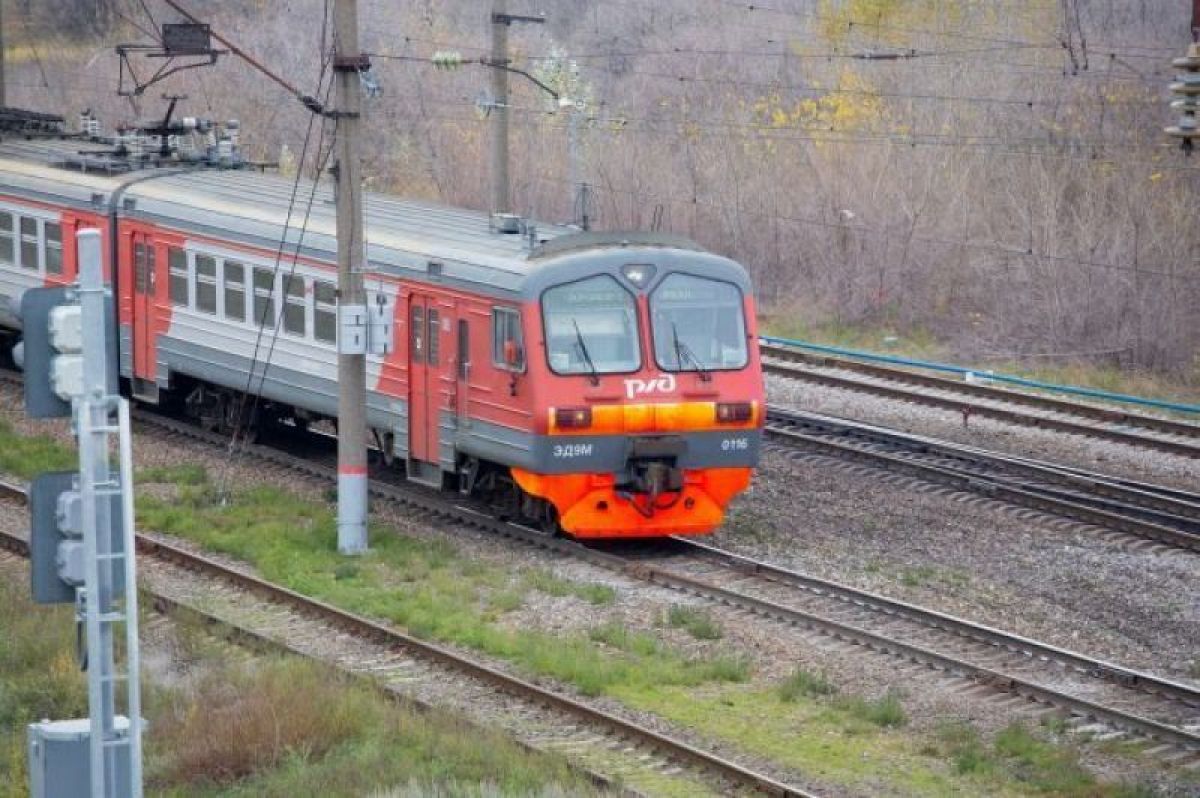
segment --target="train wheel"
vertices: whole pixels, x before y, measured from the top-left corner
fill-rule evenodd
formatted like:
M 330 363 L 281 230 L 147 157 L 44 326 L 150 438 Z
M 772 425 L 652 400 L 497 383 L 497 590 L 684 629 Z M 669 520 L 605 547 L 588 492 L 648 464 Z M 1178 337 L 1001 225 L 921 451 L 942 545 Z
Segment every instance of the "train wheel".
M 560 517 L 557 509 L 552 502 L 543 500 L 540 522 L 540 528 L 543 533 L 549 536 L 557 537 L 563 535 L 563 530 L 560 523 Z

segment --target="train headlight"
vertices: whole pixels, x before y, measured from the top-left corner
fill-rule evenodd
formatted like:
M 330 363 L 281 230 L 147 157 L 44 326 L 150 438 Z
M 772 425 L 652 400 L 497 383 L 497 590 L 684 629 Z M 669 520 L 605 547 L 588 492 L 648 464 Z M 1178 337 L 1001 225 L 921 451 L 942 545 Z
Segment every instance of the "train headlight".
M 754 408 L 752 403 L 744 403 L 718 403 L 716 406 L 716 418 L 719 423 L 745 423 L 750 421 L 753 417 Z
M 649 264 L 628 264 L 622 267 L 622 273 L 629 282 L 639 289 L 644 289 L 653 278 L 656 272 L 656 267 Z
M 554 418 L 555 426 L 560 429 L 576 429 L 587 428 L 592 425 L 592 408 L 557 408 L 554 412 Z

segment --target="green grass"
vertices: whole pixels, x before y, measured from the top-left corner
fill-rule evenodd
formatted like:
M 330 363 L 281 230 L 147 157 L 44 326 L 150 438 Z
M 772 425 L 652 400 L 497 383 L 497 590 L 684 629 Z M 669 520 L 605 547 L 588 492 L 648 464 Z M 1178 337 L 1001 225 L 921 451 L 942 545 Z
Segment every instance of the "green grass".
M 915 588 L 939 584 L 946 587 L 959 588 L 967 586 L 970 582 L 970 575 L 959 569 L 947 569 L 928 566 L 901 568 L 899 575 L 899 581 L 902 585 Z
M 875 699 L 867 699 L 860 696 L 845 696 L 837 699 L 836 706 L 850 716 L 884 728 L 897 728 L 908 724 L 908 718 L 899 695 L 890 689 L 885 695 Z
M 206 484 L 208 480 L 207 470 L 199 464 L 182 464 L 173 466 L 150 467 L 137 470 L 135 477 L 135 481 L 140 484 L 171 484 L 183 486 L 198 486 Z
M 526 575 L 525 582 L 527 586 L 544 594 L 554 597 L 562 597 L 573 596 L 596 606 L 605 606 L 613 604 L 616 598 L 616 590 L 609 586 L 595 583 L 581 583 L 561 578 L 546 569 L 539 568 L 530 570 Z
M 71 470 L 78 468 L 78 455 L 75 449 L 64 446 L 49 436 L 26 436 L 16 433 L 8 422 L 0 420 L 0 472 L 28 480 L 43 472 Z
M 778 694 L 781 701 L 792 703 L 802 697 L 816 698 L 838 694 L 838 688 L 822 673 L 816 673 L 802 668 L 798 668 L 777 687 Z
M 1038 792 L 1059 795 L 1084 795 L 1096 785 L 1095 777 L 1080 765 L 1076 751 L 1049 742 L 1037 736 L 1026 725 L 1015 723 L 1003 729 L 997 736 L 994 743 L 995 753 L 1016 773 L 1018 778 Z
M 63 606 L 35 609 L 28 594 L 28 583 L 23 579 L 15 581 L 0 573 L 0 725 L 0 797 L 24 795 L 27 782 L 26 763 L 26 724 L 46 718 L 61 719 L 87 716 L 86 683 L 73 654 L 75 628 L 71 608 Z
M 914 795 L 948 798 L 964 796 L 1061 796 L 1065 798 L 1142 798 L 1153 794 L 1145 786 L 1102 782 L 1080 766 L 1075 746 L 1046 740 L 1022 727 L 1009 727 L 994 740 L 987 740 L 967 723 L 946 724 L 932 732 L 917 731 L 900 723 L 904 711 L 894 693 L 873 701 L 829 691 L 829 684 L 816 674 L 805 672 L 771 688 L 748 684 L 717 684 L 693 688 L 672 687 L 653 691 L 618 689 L 617 697 L 694 730 L 699 735 L 723 740 L 734 749 L 790 767 L 828 785 L 840 785 L 829 792 L 869 795 Z
M 720 625 L 706 609 L 684 605 L 672 605 L 667 612 L 667 624 L 673 628 L 680 628 L 685 630 L 693 637 L 700 640 L 716 640 L 723 637 L 723 631 Z
M 230 503 L 217 502 L 210 485 L 180 484 L 177 498 L 140 497 L 138 520 L 143 527 L 180 536 L 254 565 L 267 579 L 358 613 L 392 622 L 421 637 L 460 645 L 510 661 L 527 673 L 557 678 L 592 696 L 610 692 L 617 686 L 698 685 L 715 681 L 739 681 L 748 678 L 748 661 L 719 654 L 691 658 L 660 644 L 651 636 L 612 633 L 556 635 L 532 629 L 509 629 L 496 624 L 498 618 L 522 605 L 530 589 L 556 596 L 573 596 L 594 605 L 610 603 L 616 596 L 608 587 L 571 582 L 539 570 L 517 571 L 466 557 L 449 542 L 405 536 L 383 528 L 372 529 L 372 551 L 348 564 L 336 551 L 335 517 L 327 505 L 302 500 L 282 489 L 259 487 L 234 494 Z
M 181 670 L 169 681 L 155 683 L 144 670 L 143 710 L 152 732 L 146 737 L 147 794 L 162 796 L 262 796 L 284 798 L 303 795 L 360 796 L 406 784 L 418 794 L 488 795 L 593 794 L 597 791 L 558 757 L 531 754 L 499 733 L 477 729 L 450 715 L 417 714 L 382 699 L 372 688 L 314 662 L 268 655 L 232 665 L 228 650 L 196 624 L 179 623 L 173 668 Z M 74 626 L 69 608 L 31 606 L 26 580 L 8 578 L 11 571 L 0 574 L 0 753 L 0 798 L 24 798 L 27 794 L 25 725 L 43 718 L 63 719 L 87 716 L 86 678 L 74 661 Z

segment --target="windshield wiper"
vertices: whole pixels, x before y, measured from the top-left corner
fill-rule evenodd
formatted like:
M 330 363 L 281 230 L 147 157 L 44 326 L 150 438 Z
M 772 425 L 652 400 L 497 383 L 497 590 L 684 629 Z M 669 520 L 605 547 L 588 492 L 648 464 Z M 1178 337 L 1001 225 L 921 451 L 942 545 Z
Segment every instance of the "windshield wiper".
M 580 329 L 577 320 L 572 319 L 577 339 L 577 345 L 590 371 L 590 381 L 593 386 L 599 385 L 600 382 L 597 369 L 591 357 Z
M 676 323 L 672 321 L 673 342 L 676 353 L 678 366 L 681 371 L 684 370 L 683 363 L 684 356 L 695 364 L 695 370 L 699 373 L 701 380 L 706 382 L 711 380 L 711 375 L 698 358 L 687 345 L 682 342 L 679 337 Z

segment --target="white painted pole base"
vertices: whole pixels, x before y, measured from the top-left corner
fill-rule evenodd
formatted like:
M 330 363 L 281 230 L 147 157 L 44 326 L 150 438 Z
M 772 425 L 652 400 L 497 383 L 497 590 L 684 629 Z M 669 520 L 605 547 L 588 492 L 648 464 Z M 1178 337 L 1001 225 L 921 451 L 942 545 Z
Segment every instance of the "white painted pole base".
M 368 493 L 368 482 L 366 473 L 340 473 L 338 477 L 338 516 L 337 525 L 339 554 L 354 555 L 365 553 L 368 548 L 367 517 Z

